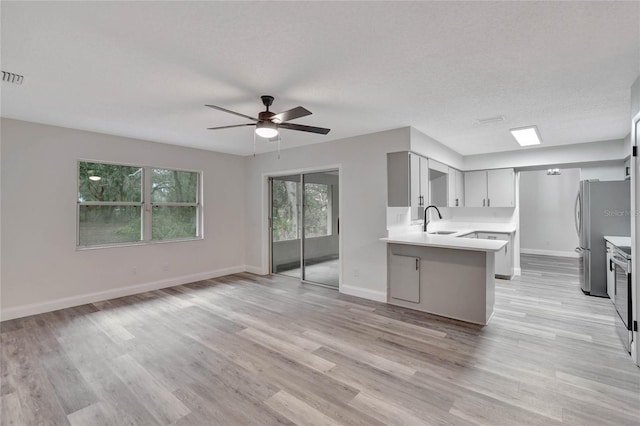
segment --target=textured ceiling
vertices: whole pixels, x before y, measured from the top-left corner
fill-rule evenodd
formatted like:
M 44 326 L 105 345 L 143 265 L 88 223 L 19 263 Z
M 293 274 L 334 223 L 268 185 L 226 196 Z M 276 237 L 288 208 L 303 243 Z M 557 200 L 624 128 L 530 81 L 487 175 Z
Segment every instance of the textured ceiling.
M 623 138 L 629 131 L 629 88 L 640 71 L 640 2 L 134 2 L 1 2 L 2 69 L 25 75 L 24 86 L 2 84 L 1 116 L 238 154 L 253 153 L 252 127 L 208 132 L 207 127 L 246 123 L 244 119 L 204 107 L 207 102 L 253 116 L 263 109 L 258 96 L 266 93 L 276 97 L 272 110 L 277 112 L 301 105 L 314 113 L 295 123 L 332 128 L 328 136 L 282 131 L 284 148 L 411 125 L 464 155 L 519 149 L 507 129 L 536 123 L 546 146 Z M 505 122 L 480 125 L 475 120 L 504 114 Z M 276 148 L 270 143 L 259 141 L 259 151 Z

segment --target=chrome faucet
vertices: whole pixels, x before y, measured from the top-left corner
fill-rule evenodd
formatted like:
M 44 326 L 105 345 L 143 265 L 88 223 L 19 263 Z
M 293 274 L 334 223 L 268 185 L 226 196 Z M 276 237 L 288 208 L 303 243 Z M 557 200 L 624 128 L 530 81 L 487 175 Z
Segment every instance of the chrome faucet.
M 442 216 L 438 208 L 434 205 L 430 205 L 426 207 L 424 211 L 424 217 L 423 232 L 427 232 L 427 225 L 431 222 L 426 218 L 428 218 L 427 211 L 430 208 L 435 208 L 436 212 L 437 211 L 439 219 L 442 219 Z

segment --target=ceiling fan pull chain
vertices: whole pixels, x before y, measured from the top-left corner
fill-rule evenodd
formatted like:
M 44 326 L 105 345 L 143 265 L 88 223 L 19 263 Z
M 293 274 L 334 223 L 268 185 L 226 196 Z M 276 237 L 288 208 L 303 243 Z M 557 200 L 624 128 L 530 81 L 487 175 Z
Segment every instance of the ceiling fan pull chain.
M 253 132 L 253 137 L 254 141 L 253 148 L 253 155 L 255 158 L 256 154 L 256 134 L 257 133 Z
M 278 147 L 278 157 L 277 155 L 278 161 L 280 158 L 280 153 L 281 139 L 281 135 L 282 134 L 278 133 L 278 139 L 277 143 Z

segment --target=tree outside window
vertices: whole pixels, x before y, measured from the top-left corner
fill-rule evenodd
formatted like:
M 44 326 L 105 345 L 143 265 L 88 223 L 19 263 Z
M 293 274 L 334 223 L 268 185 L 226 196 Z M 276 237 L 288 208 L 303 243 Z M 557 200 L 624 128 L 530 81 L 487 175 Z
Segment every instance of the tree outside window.
M 299 207 L 300 201 L 299 182 L 274 179 L 272 183 L 272 237 L 274 242 L 300 239 L 300 214 Z M 331 186 L 325 184 L 305 183 L 304 206 L 305 238 L 321 237 L 331 235 L 332 231 L 331 200 Z
M 199 186 L 200 174 L 196 172 L 144 167 L 87 162 L 79 162 L 78 201 L 78 246 L 95 246 L 158 240 L 194 238 L 199 237 L 198 225 L 201 212 L 199 201 Z M 144 184 L 150 181 L 150 185 Z

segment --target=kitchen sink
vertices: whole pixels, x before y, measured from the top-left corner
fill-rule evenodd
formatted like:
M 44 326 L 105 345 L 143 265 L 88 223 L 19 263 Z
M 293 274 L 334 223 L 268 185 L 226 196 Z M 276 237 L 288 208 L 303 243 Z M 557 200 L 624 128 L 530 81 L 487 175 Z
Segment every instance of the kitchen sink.
M 447 235 L 456 233 L 458 231 L 435 231 L 433 232 L 428 232 L 428 234 L 439 235 Z

